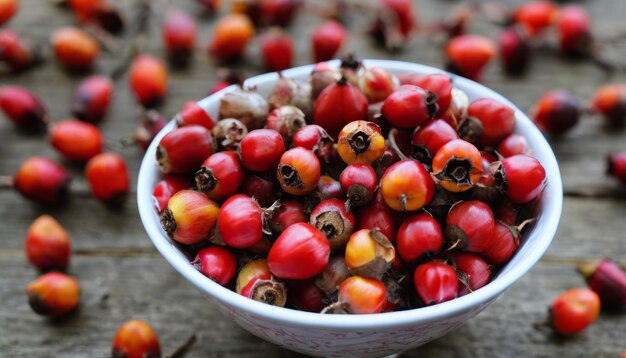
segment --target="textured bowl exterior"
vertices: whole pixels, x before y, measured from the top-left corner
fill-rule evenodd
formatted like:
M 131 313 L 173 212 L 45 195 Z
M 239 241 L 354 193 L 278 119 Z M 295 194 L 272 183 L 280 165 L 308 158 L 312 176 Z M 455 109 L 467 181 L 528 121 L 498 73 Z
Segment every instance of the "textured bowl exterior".
M 161 138 L 176 127 L 172 120 L 159 134 L 147 150 L 139 173 L 137 198 L 140 215 L 145 229 L 156 247 L 169 263 L 185 278 L 197 287 L 226 314 L 246 330 L 259 337 L 288 349 L 314 356 L 341 357 L 379 357 L 401 352 L 419 346 L 444 335 L 478 314 L 528 271 L 541 258 L 555 235 L 562 209 L 562 183 L 556 159 L 548 143 L 527 116 L 508 100 L 495 92 L 473 81 L 449 74 L 454 80 L 454 85 L 468 94 L 470 101 L 480 98 L 489 97 L 510 105 L 516 112 L 516 132 L 526 137 L 536 157 L 547 170 L 548 184 L 542 195 L 540 213 L 534 226 L 527 234 L 516 255 L 489 284 L 470 294 L 445 303 L 412 310 L 371 315 L 323 315 L 275 307 L 250 300 L 215 283 L 193 268 L 184 254 L 180 252 L 160 227 L 158 214 L 154 208 L 151 195 L 152 189 L 161 176 L 155 158 L 156 147 Z M 436 68 L 404 62 L 381 60 L 364 60 L 364 66 L 384 68 L 396 74 L 411 72 L 426 74 L 444 72 Z M 264 95 L 270 93 L 278 76 L 275 72 L 248 79 L 243 85 L 256 88 Z M 200 105 L 216 119 L 221 95 L 236 88 L 230 87 L 199 101 Z M 312 65 L 285 70 L 281 75 L 302 80 L 310 74 Z M 338 66 L 339 61 L 332 61 L 331 65 Z

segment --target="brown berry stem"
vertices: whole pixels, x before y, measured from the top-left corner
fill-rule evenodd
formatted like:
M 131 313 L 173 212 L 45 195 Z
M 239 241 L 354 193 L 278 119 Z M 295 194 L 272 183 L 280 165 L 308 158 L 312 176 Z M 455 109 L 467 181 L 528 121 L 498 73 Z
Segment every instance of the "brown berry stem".
M 184 343 L 180 346 L 171 354 L 166 357 L 169 358 L 180 358 L 184 357 L 189 349 L 195 342 L 197 338 L 196 334 L 192 333 Z

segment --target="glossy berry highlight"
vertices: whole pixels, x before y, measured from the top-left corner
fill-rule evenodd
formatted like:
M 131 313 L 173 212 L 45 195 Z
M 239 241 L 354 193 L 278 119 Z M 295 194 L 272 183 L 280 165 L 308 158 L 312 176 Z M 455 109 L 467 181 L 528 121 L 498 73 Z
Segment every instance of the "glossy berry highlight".
M 14 188 L 24 197 L 35 202 L 46 205 L 53 205 L 61 203 L 66 197 L 68 187 L 71 177 L 62 166 L 44 157 L 32 157 L 24 161 L 14 177 Z
M 159 104 L 164 98 L 167 92 L 168 86 L 168 71 L 164 63 L 159 59 L 148 55 L 142 54 L 133 61 L 129 71 L 129 83 L 137 101 L 144 107 L 151 108 Z
M 272 274 L 278 278 L 287 279 L 305 279 L 310 278 L 322 272 L 326 266 L 328 262 L 330 251 L 330 245 L 323 233 L 311 225 L 306 223 L 296 223 L 283 231 L 273 245 L 268 255 L 268 265 Z M 301 264 L 306 261 L 306 265 Z
M 40 315 L 50 317 L 60 317 L 68 314 L 75 310 L 79 303 L 80 289 L 78 281 L 72 277 L 62 273 L 56 272 L 51 272 L 43 275 L 33 281 L 27 286 L 26 291 L 28 298 L 28 302 L 33 311 Z
M 599 314 L 601 305 L 599 296 L 590 289 L 582 288 L 575 288 L 567 291 L 555 299 L 550 307 L 548 320 L 549 324 L 556 333 L 566 336 L 582 332 L 592 323 L 593 323 Z
M 69 119 L 55 123 L 50 132 L 50 142 L 55 149 L 68 160 L 75 162 L 85 162 L 102 152 L 104 142 L 99 129 L 94 125 L 76 120 Z
M 173 195 L 168 202 L 167 208 L 163 212 L 160 219 L 163 229 L 171 238 L 180 243 L 190 245 L 198 243 L 210 237 L 216 224 L 220 210 L 218 205 L 202 193 L 192 190 L 184 189 Z
M 203 274 L 212 280 L 223 286 L 227 285 L 235 275 L 237 264 L 234 254 L 225 248 L 217 246 L 213 246 L 200 250 L 191 264 Z
M 115 206 L 121 205 L 126 198 L 129 191 L 129 177 L 126 163 L 122 157 L 113 153 L 101 153 L 91 158 L 87 163 L 85 170 L 85 175 L 90 185 L 94 197 L 108 205 Z
M 71 249 L 70 237 L 61 224 L 52 217 L 48 215 L 41 215 L 32 223 L 27 232 L 24 244 L 27 260 L 40 271 L 58 270 L 65 271 L 69 265 Z
M 147 322 L 137 320 L 133 320 L 125 323 L 118 329 L 114 337 L 112 348 L 112 356 L 118 358 L 156 358 L 161 356 L 161 350 L 159 341 L 156 333 L 153 329 Z

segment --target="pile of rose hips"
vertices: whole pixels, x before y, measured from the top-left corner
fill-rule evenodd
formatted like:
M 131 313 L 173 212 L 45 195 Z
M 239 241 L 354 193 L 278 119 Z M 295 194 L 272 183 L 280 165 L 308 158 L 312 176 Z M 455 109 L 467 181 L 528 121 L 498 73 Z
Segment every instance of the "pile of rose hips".
M 469 293 L 489 283 L 496 269 L 509 261 L 520 244 L 522 228 L 535 213 L 535 206 L 547 181 L 545 170 L 538 161 L 516 145 L 514 109 L 489 97 L 469 102 L 467 94 L 454 87 L 448 75 L 407 73 L 397 76 L 382 68 L 369 68 L 350 58 L 338 68 L 319 62 L 306 82 L 280 77 L 268 99 L 253 90 L 238 89 L 221 95 L 218 121 L 196 105 L 196 111 L 178 114 L 177 127 L 162 138 L 155 154 L 164 176 L 154 189 L 154 197 L 164 231 L 189 255 L 193 265 L 207 277 L 249 298 L 274 305 L 326 313 L 376 313 L 441 303 Z

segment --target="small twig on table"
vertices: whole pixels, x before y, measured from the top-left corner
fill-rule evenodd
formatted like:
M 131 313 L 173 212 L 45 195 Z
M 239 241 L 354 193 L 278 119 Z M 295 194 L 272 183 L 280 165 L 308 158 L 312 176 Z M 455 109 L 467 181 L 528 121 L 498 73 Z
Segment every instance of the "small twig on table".
M 168 358 L 182 358 L 187 352 L 191 346 L 195 343 L 196 339 L 196 335 L 194 332 L 187 340 L 170 355 L 169 354 Z

